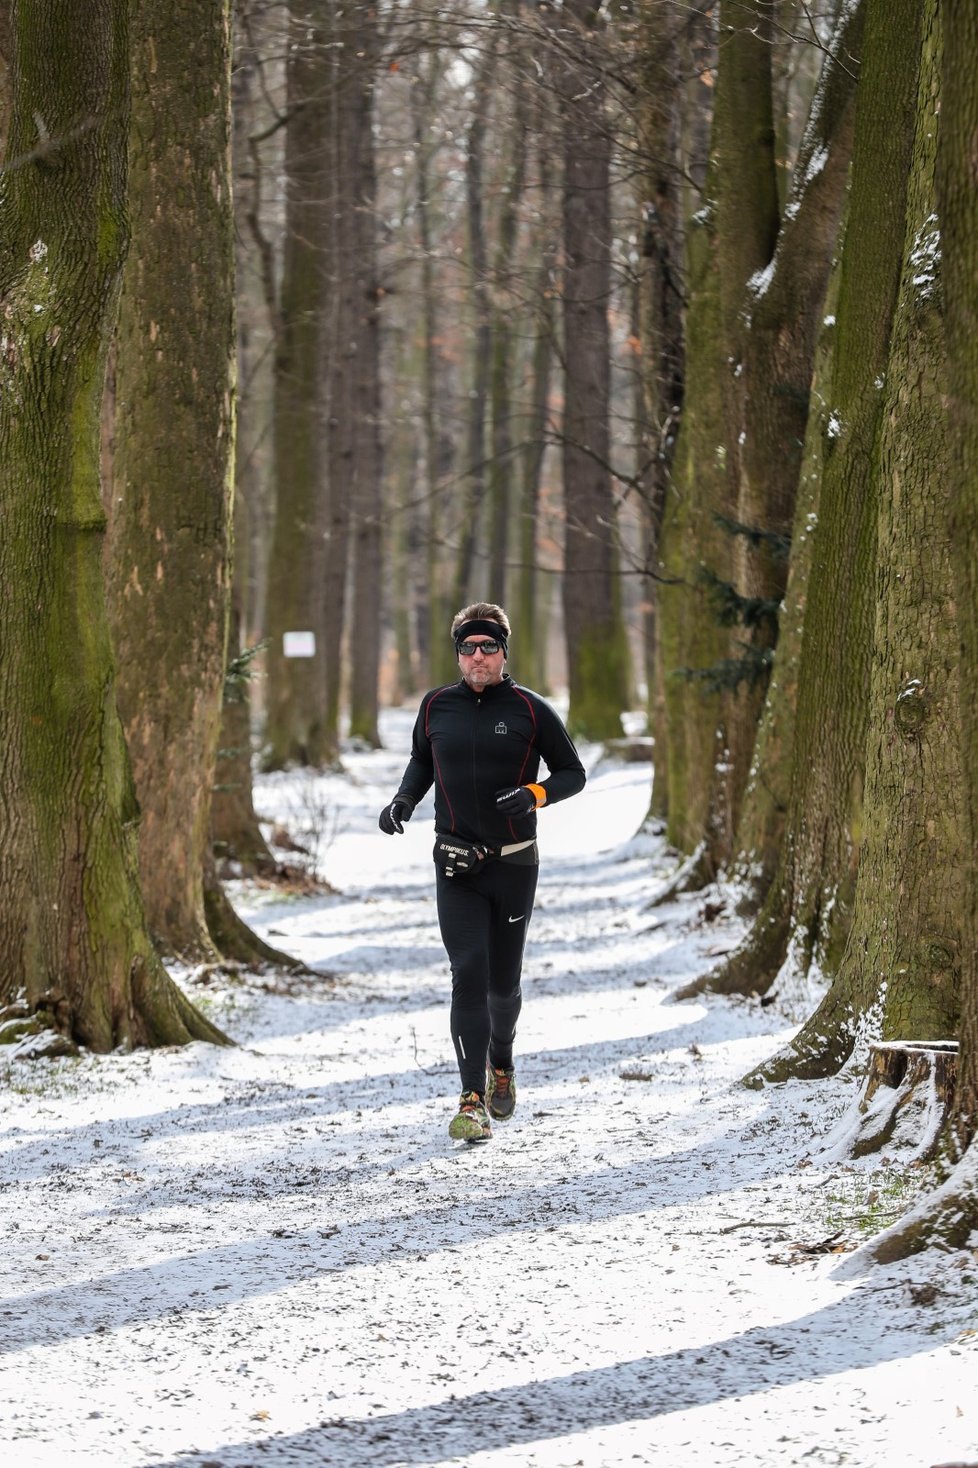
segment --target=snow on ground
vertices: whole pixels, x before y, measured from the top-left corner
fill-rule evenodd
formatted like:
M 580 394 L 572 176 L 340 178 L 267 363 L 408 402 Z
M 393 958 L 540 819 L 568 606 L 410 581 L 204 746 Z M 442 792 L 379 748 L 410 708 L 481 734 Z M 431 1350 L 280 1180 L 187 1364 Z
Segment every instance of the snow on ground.
M 854 1079 L 746 1091 L 737 1080 L 791 1033 L 775 1010 L 750 1001 L 670 1002 L 669 993 L 737 940 L 730 893 L 699 894 L 650 911 L 647 896 L 675 864 L 660 842 L 630 839 L 648 804 L 647 768 L 598 762 L 581 797 L 541 814 L 542 881 L 526 961 L 517 1116 L 481 1148 L 451 1143 L 445 1132 L 458 1088 L 447 1031 L 447 971 L 434 917 L 430 806 L 420 808 L 403 839 L 382 837 L 375 823 L 405 764 L 412 715 L 400 709 L 386 719 L 384 752 L 346 754 L 343 772 L 311 781 L 283 774 L 260 783 L 258 808 L 314 843 L 333 894 L 290 898 L 242 885 L 234 897 L 261 933 L 320 971 L 314 979 L 181 977 L 240 1044 L 55 1062 L 2 1062 L 0 1448 L 4 1464 L 240 1468 L 262 1465 L 463 1465 L 467 1468 L 831 1464 L 909 1468 L 978 1457 L 976 1257 L 935 1253 L 855 1279 L 838 1278 L 839 1253 L 894 1218 L 925 1179 L 897 1157 L 827 1162 L 818 1151 L 856 1096 Z

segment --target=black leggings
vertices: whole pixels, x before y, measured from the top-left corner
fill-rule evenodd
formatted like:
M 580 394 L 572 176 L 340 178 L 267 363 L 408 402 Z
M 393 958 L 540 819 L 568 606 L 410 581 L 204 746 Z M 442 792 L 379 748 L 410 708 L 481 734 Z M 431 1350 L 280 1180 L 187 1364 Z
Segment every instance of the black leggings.
M 448 878 L 437 872 L 437 907 L 442 938 L 450 961 L 452 975 L 451 1032 L 459 1067 L 462 1089 L 484 1093 L 487 1059 L 496 1067 L 511 1067 L 513 1043 L 522 1000 L 520 983 L 524 944 L 536 890 L 538 867 L 501 858 L 489 861 L 483 869 L 471 875 Z

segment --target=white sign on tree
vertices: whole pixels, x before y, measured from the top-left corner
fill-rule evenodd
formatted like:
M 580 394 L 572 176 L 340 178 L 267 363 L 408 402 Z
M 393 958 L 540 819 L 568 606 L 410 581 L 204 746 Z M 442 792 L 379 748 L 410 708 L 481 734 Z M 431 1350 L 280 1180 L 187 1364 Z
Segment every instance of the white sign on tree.
M 283 634 L 283 654 L 285 658 L 311 658 L 315 656 L 316 650 L 316 641 L 315 632 L 308 630 L 300 631 L 288 631 Z

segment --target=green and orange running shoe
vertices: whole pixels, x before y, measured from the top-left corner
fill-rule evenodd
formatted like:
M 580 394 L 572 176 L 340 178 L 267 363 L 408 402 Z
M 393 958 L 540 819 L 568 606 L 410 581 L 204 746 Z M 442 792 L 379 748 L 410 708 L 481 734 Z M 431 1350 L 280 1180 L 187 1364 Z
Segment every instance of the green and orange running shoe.
M 487 1070 L 486 1105 L 492 1118 L 502 1121 L 511 1118 L 515 1111 L 516 1097 L 515 1068 L 498 1068 L 490 1065 Z
M 460 1097 L 458 1111 L 449 1124 L 449 1136 L 454 1140 L 462 1140 L 468 1142 L 477 1142 L 489 1140 L 491 1136 L 491 1123 L 483 1101 L 476 1091 L 463 1091 Z

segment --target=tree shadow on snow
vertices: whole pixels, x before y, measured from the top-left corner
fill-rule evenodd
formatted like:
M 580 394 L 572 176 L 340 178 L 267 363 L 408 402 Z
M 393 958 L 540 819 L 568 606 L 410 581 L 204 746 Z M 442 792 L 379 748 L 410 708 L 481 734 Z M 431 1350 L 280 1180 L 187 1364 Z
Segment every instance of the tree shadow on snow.
M 434 1404 L 356 1418 L 333 1417 L 302 1433 L 273 1435 L 259 1442 L 225 1444 L 183 1454 L 159 1464 L 156 1468 L 189 1468 L 206 1463 L 216 1468 L 256 1468 L 259 1463 L 300 1463 L 421 1465 L 466 1460 L 476 1454 L 648 1419 L 650 1447 L 655 1441 L 655 1420 L 676 1413 L 932 1351 L 941 1338 L 879 1330 L 877 1312 L 866 1307 L 858 1290 L 848 1298 L 788 1323 L 758 1327 L 710 1344 L 656 1356 L 644 1356 L 509 1387 L 451 1396 Z M 383 1396 L 383 1387 L 374 1381 L 369 1388 L 371 1403 Z M 957 1332 L 948 1326 L 948 1339 Z

